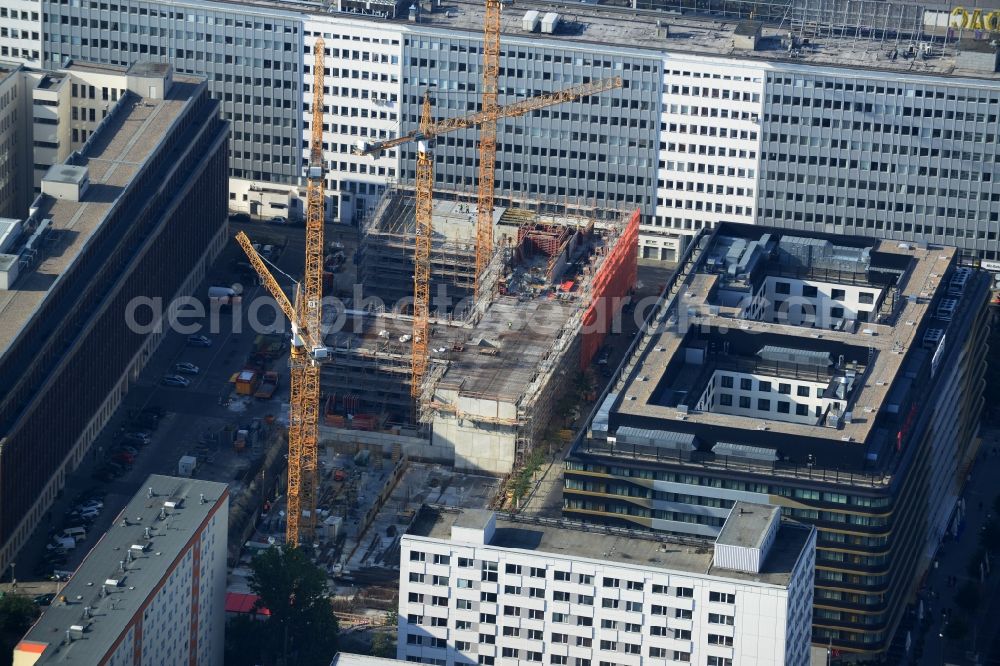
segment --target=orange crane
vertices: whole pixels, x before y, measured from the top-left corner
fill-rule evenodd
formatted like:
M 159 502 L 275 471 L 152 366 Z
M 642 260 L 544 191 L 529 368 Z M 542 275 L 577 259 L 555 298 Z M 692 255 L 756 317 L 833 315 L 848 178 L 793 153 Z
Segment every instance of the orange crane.
M 546 107 L 574 101 L 583 97 L 598 94 L 622 87 L 622 77 L 611 77 L 569 87 L 555 92 L 543 94 L 498 107 L 491 113 L 482 111 L 459 117 L 444 119 L 429 123 L 425 128 L 422 123 L 418 129 L 393 138 L 377 142 L 359 141 L 351 152 L 356 155 L 368 155 L 379 156 L 382 152 L 411 142 L 432 139 L 442 134 L 479 126 L 491 120 L 518 117 Z
M 486 0 L 484 21 L 483 56 L 482 110 L 490 119 L 480 126 L 479 141 L 479 170 L 476 239 L 475 297 L 477 301 L 483 296 L 481 280 L 492 255 L 493 239 L 494 180 L 495 174 L 498 95 L 498 85 L 501 15 L 501 0 Z
M 289 300 L 246 235 L 241 231 L 236 237 L 262 281 L 290 322 L 292 330 L 292 344 L 290 352 L 290 374 L 288 480 L 286 542 L 297 545 L 311 541 L 315 535 L 318 474 L 317 455 L 320 365 L 329 359 L 329 352 L 322 340 L 321 329 L 325 182 L 322 143 L 324 100 L 324 41 L 318 38 L 314 47 L 313 86 L 310 155 L 306 172 L 307 184 L 305 268 L 303 282 L 296 285 L 294 306 Z
M 411 396 L 416 399 L 420 396 L 422 383 L 428 364 L 430 260 L 432 234 L 433 160 L 429 152 L 429 147 L 425 141 L 419 141 L 418 146 L 416 177 L 415 242 L 413 323 L 411 357 Z M 420 124 L 420 131 L 426 134 L 431 124 L 431 103 L 429 93 L 425 93 Z
M 438 135 L 492 122 L 495 126 L 496 119 L 522 116 L 534 110 L 575 100 L 585 96 L 597 94 L 621 87 L 622 83 L 620 76 L 570 87 L 553 93 L 540 95 L 505 106 L 460 117 L 433 122 L 431 118 L 431 105 L 429 93 L 424 97 L 421 119 L 418 129 L 398 137 L 375 143 L 360 142 L 353 152 L 358 155 L 377 155 L 386 150 L 414 141 L 418 142 L 416 180 L 414 286 L 413 324 L 411 347 L 411 397 L 419 398 L 428 363 L 430 260 L 432 231 L 433 165 L 427 142 Z M 490 239 L 492 242 L 492 218 L 490 224 Z M 479 272 L 475 280 L 479 283 Z
M 495 122 L 499 118 L 519 117 L 535 110 L 575 100 L 585 96 L 602 93 L 623 86 L 620 76 L 570 87 L 559 91 L 540 95 L 487 111 L 482 111 L 465 116 L 432 122 L 429 93 L 425 95 L 420 123 L 417 130 L 382 142 L 359 142 L 353 152 L 358 155 L 380 155 L 383 151 L 414 141 L 418 142 L 416 180 L 414 286 L 413 326 L 411 345 L 411 397 L 419 398 L 428 363 L 430 257 L 432 232 L 433 162 L 426 142 L 441 134 Z M 489 239 L 492 244 L 492 214 L 490 214 Z M 480 275 L 477 262 L 476 285 Z

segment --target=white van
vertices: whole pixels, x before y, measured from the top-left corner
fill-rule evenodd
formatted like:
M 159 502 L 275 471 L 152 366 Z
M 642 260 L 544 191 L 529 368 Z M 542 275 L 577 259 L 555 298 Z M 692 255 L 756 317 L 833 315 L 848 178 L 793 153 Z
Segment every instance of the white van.
M 87 536 L 87 533 L 85 529 L 81 527 L 73 527 L 64 529 L 61 536 L 64 538 L 71 538 L 78 542 L 85 540 Z

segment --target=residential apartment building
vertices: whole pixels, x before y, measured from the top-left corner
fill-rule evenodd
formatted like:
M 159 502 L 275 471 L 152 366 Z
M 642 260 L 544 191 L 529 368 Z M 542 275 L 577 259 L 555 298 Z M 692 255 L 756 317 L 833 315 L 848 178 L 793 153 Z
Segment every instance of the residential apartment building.
M 63 486 L 67 473 L 75 469 L 164 335 L 163 313 L 153 308 L 148 320 L 131 308 L 136 297 L 169 303 L 175 296 L 190 294 L 204 276 L 207 267 L 229 240 L 226 222 L 228 124 L 223 121 L 203 79 L 175 74 L 168 65 L 141 62 L 117 71 L 124 84 L 116 102 L 109 101 L 114 87 L 108 78 L 108 110 L 66 129 L 86 133 L 86 142 L 74 147 L 69 158 L 50 167 L 40 181 L 41 192 L 5 235 L 0 262 L 0 367 L 0 440 L 0 566 L 7 566 L 38 524 Z M 87 86 L 86 102 L 72 99 L 86 78 L 44 73 L 33 93 L 51 93 L 56 87 L 67 98 L 66 111 L 89 108 L 105 91 Z M 59 105 L 33 104 L 34 119 L 45 118 Z
M 499 515 L 489 511 L 423 507 L 401 542 L 401 569 L 397 657 L 408 661 L 445 666 L 476 663 L 491 666 L 538 664 L 585 666 L 594 664 L 639 666 L 648 663 L 808 665 L 815 529 L 781 520 L 778 508 L 741 503 L 732 510 L 723 533 L 713 541 L 687 540 L 565 522 Z
M 225 484 L 152 474 L 128 504 L 32 628 L 14 648 L 13 663 L 23 666 L 54 664 L 107 664 L 111 666 L 154 664 L 161 666 L 223 666 L 229 491 Z
M 818 233 L 804 234 L 756 225 L 724 224 L 702 232 L 656 306 L 652 318 L 603 396 L 585 435 L 567 457 L 563 502 L 566 517 L 658 531 L 712 537 L 720 532 L 733 506 L 740 501 L 769 503 L 818 528 L 813 640 L 819 644 L 867 654 L 885 651 L 912 592 L 946 532 L 955 529 L 962 516 L 956 504 L 977 451 L 979 419 L 982 411 L 990 278 L 983 272 L 960 265 L 955 248 Z
M 900 240 L 953 239 L 962 251 L 984 260 L 1000 260 L 1000 240 L 993 229 L 1000 188 L 986 166 L 997 158 L 995 123 L 1000 111 L 1000 83 L 994 46 L 975 31 L 943 28 L 961 19 L 914 6 L 917 19 L 888 29 L 876 12 L 850 17 L 852 36 L 836 36 L 822 19 L 784 25 L 777 17 L 766 23 L 717 16 L 675 15 L 608 7 L 578 7 L 546 33 L 523 29 L 524 12 L 552 8 L 532 1 L 504 11 L 500 93 L 501 103 L 615 74 L 625 78 L 624 89 L 499 123 L 497 196 L 578 205 L 640 205 L 644 215 L 641 255 L 675 262 L 698 229 L 725 221 L 876 235 Z M 356 141 L 383 138 L 416 128 L 423 91 L 430 88 L 438 117 L 466 114 L 478 108 L 483 3 L 459 0 L 446 7 L 417 5 L 411 17 L 400 3 L 364 6 L 343 0 L 321 13 L 296 2 L 249 3 L 200 0 L 123 3 L 53 3 L 43 26 L 46 62 L 59 66 L 66 57 L 124 64 L 139 57 L 174 63 L 178 70 L 205 75 L 234 127 L 231 207 L 263 214 L 299 214 L 304 196 L 299 186 L 309 136 L 308 91 L 314 35 L 329 35 L 326 126 L 331 218 L 354 224 L 369 214 L 387 182 L 413 178 L 414 146 L 392 151 L 377 159 L 352 157 L 348 148 Z M 438 195 L 475 186 L 478 171 L 474 129 L 439 137 L 434 155 Z M 797 3 L 800 14 L 818 3 Z

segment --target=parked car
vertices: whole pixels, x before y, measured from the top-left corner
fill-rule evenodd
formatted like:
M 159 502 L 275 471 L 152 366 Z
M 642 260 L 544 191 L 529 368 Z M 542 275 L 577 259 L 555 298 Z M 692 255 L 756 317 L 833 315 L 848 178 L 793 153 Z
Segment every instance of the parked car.
M 179 375 L 166 375 L 162 378 L 161 383 L 166 386 L 179 387 L 183 388 L 189 386 L 191 380 Z
M 139 451 L 134 447 L 127 444 L 121 443 L 116 446 L 113 451 L 115 452 L 120 451 L 124 451 L 134 456 L 138 455 Z
M 74 507 L 76 511 L 85 512 L 101 511 L 104 505 L 102 501 L 94 499 L 96 500 L 88 500 L 78 504 Z
M 236 213 L 229 216 L 229 220 L 232 222 L 241 223 L 247 223 L 251 222 L 251 218 L 249 214 L 243 213 Z
M 37 605 L 42 606 L 49 606 L 55 597 L 55 593 L 48 593 L 37 596 L 33 598 L 33 602 Z
M 123 438 L 127 441 L 136 442 L 142 445 L 148 445 L 151 441 L 151 435 L 147 432 L 141 431 L 127 432 Z
M 212 347 L 212 341 L 204 335 L 192 335 L 187 338 L 187 342 L 188 346 L 201 347 Z
M 179 362 L 174 365 L 174 372 L 182 374 L 195 375 L 199 374 L 200 370 L 199 367 L 189 362 Z
M 281 225 L 286 225 L 288 222 L 287 218 L 280 216 L 275 216 L 270 219 L 270 224 Z

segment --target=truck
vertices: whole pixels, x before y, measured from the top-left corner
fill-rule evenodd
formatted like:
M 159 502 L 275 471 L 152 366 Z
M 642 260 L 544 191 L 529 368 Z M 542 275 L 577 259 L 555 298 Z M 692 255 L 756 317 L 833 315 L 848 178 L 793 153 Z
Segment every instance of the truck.
M 229 306 L 241 302 L 241 290 L 234 287 L 210 286 L 208 290 L 209 305 L 218 307 Z
M 271 371 L 263 372 L 262 380 L 257 389 L 254 395 L 256 399 L 270 399 L 276 390 L 278 385 L 278 376 L 277 372 Z
M 254 344 L 254 353 L 266 359 L 274 359 L 281 355 L 285 347 L 285 343 L 283 335 L 279 334 L 261 334 L 256 336 Z

